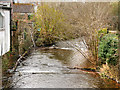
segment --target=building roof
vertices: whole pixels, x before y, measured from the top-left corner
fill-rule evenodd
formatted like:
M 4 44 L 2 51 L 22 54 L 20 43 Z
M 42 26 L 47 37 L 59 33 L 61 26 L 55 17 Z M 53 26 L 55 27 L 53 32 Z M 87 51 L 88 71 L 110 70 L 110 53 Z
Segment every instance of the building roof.
M 11 2 L 11 0 L 0 0 L 0 2 Z
M 7 2 L 0 0 L 0 8 L 5 9 L 11 9 L 10 4 L 12 3 L 8 2 Z M 7 1 L 8 0 L 6 0 L 6 1 Z
M 34 6 L 31 4 L 13 4 L 13 13 L 33 13 L 34 11 Z

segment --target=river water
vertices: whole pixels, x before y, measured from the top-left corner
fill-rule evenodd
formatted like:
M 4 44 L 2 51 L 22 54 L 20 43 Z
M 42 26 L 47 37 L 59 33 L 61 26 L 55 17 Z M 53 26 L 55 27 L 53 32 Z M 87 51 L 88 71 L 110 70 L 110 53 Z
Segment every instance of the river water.
M 96 73 L 83 71 L 78 69 L 70 69 L 73 67 L 79 67 L 84 68 L 88 67 L 91 68 L 93 67 L 92 64 L 87 61 L 86 60 L 79 52 L 75 50 L 69 45 L 67 46 L 68 43 L 61 42 L 56 45 L 61 48 L 55 49 L 44 49 L 38 48 L 32 52 L 30 56 L 24 61 L 22 63 L 20 66 L 18 66 L 16 71 L 12 78 L 12 82 L 11 86 L 13 86 L 13 88 L 116 88 L 118 87 L 117 83 L 111 80 L 102 78 Z

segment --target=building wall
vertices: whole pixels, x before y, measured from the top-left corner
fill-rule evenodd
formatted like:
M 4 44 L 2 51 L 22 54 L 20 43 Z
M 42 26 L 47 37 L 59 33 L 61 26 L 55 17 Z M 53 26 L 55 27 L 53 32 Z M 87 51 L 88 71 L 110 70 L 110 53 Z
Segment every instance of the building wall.
M 0 30 L 0 56 L 4 54 L 10 50 L 10 11 L 8 10 L 3 10 L 4 16 L 4 30 Z M 1 9 L 0 12 L 2 11 Z

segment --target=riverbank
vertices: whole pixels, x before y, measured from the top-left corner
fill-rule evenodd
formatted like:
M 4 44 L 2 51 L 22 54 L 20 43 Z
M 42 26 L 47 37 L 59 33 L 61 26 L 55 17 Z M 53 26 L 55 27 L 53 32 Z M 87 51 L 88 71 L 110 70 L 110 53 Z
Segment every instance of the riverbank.
M 21 62 L 25 60 L 26 60 L 26 58 L 30 55 L 34 48 L 33 47 L 34 46 L 29 47 L 29 49 L 25 52 L 23 53 L 22 57 L 19 57 L 15 55 L 14 57 L 11 53 L 9 56 L 9 53 L 5 54 L 3 58 L 2 59 L 3 62 L 2 62 L 2 66 L 3 65 L 5 66 L 1 68 L 3 68 L 2 71 L 2 88 L 9 88 L 11 84 L 11 80 L 12 82 L 11 77 L 13 76 L 14 72 L 18 65 L 20 65 Z M 6 64 L 3 63 L 4 61 Z M 10 63 L 10 65 L 8 64 L 7 63 Z M 20 61 L 17 60 L 21 59 L 20 60 Z M 7 57 L 8 56 L 10 57 Z M 7 62 L 6 61 L 7 59 Z M 4 68 L 5 67 L 7 68 Z

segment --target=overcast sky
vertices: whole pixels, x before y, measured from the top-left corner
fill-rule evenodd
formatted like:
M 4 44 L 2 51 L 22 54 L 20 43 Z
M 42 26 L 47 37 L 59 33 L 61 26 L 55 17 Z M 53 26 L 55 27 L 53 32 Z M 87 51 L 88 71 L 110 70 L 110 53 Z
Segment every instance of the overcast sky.
M 30 1 L 30 2 L 34 2 L 47 1 L 54 1 L 52 2 L 59 1 L 69 1 L 67 2 L 74 1 L 80 1 L 84 2 L 86 0 L 14 0 L 15 2 L 19 1 L 19 3 L 25 3 L 26 1 L 26 3 Z
M 58 2 L 62 1 L 63 3 L 63 1 L 67 2 L 65 1 L 69 2 L 73 1 L 71 2 L 75 1 L 74 2 L 76 1 L 81 2 L 111 2 L 109 1 L 113 2 L 120 1 L 118 0 L 14 0 L 15 2 L 19 1 L 19 3 L 26 3 L 24 2 L 28 3 L 29 1 L 32 2 L 36 2 L 45 1 L 49 2 L 52 1 L 53 2 L 58 1 L 56 2 L 60 1 Z

